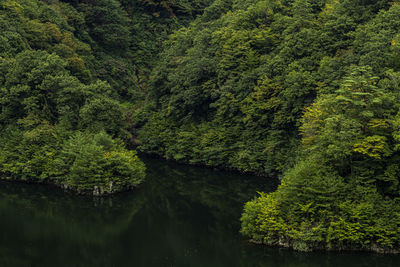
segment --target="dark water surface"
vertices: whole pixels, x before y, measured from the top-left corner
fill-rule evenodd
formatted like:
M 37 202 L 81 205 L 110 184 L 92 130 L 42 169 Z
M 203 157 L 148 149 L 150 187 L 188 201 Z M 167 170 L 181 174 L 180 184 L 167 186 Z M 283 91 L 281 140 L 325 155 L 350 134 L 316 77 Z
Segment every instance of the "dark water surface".
M 382 266 L 389 267 L 400 266 L 400 256 L 382 255 L 363 253 L 299 253 L 288 250 L 250 245 L 238 233 L 240 227 L 239 220 L 244 202 L 253 198 L 257 191 L 271 191 L 275 189 L 277 181 L 260 178 L 173 164 L 158 160 L 146 159 L 148 174 L 146 184 L 136 191 L 101 199 L 77 196 L 49 186 L 16 184 L 0 182 L 0 266 L 124 266 L 200 266 L 204 267 L 225 266 L 318 267 L 322 266 L 343 267 Z

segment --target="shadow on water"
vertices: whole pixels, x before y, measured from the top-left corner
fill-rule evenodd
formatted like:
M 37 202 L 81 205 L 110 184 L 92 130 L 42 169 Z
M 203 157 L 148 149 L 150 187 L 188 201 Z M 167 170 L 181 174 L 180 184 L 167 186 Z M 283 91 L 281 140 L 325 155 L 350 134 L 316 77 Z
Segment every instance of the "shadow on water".
M 48 186 L 0 183 L 0 266 L 174 266 L 281 266 L 285 267 L 354 266 L 358 267 L 371 266 L 400 266 L 400 256 L 365 254 L 367 253 L 324 253 L 320 252 L 307 254 L 280 249 L 251 245 L 244 240 L 238 232 L 240 227 L 239 220 L 243 204 L 254 197 L 257 191 L 274 191 L 278 183 L 268 179 L 206 169 L 178 165 L 159 160 L 145 158 L 148 172 L 146 184 L 136 191 L 101 199 L 76 196 Z

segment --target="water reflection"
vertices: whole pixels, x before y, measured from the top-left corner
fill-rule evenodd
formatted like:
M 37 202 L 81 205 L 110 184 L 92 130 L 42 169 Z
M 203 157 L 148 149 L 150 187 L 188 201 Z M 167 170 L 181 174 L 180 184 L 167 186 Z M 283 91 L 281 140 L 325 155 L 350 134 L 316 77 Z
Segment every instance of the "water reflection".
M 146 185 L 136 191 L 102 199 L 75 196 L 50 187 L 4 183 L 0 183 L 0 266 L 247 266 L 282 266 L 286 267 L 341 266 L 399 266 L 400 257 L 353 253 L 340 254 L 336 253 L 319 253 L 305 254 L 284 250 L 250 245 L 238 234 L 240 213 L 244 202 L 254 197 L 256 191 L 273 191 L 276 187 L 276 181 L 269 182 L 265 179 L 172 164 L 157 160 L 146 159 L 148 174 Z

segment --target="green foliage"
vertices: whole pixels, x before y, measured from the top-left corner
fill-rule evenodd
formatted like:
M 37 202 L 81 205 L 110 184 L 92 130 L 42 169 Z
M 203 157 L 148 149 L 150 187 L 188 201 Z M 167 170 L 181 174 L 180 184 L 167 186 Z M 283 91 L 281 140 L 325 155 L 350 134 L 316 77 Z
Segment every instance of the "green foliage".
M 60 181 L 64 187 L 69 187 L 75 190 L 84 192 L 92 190 L 94 194 L 98 194 L 111 193 L 130 188 L 136 186 L 141 183 L 145 175 L 145 169 L 144 165 L 138 158 L 134 152 L 125 149 L 104 132 L 94 135 L 77 132 L 66 141 L 63 144 L 59 155 L 55 161 L 58 171 L 56 179 L 61 179 Z
M 143 181 L 145 174 L 145 167 L 134 152 L 126 150 L 118 141 L 114 140 L 104 132 L 95 134 L 76 132 L 67 141 L 62 141 L 62 135 L 57 128 L 44 122 L 30 130 L 24 132 L 17 127 L 8 127 L 1 137 L 2 143 L 1 147 L 0 170 L 6 177 L 17 180 L 51 182 L 72 190 L 82 193 L 91 193 L 99 195 L 108 194 L 135 187 Z
M 60 149 L 59 142 L 55 134 L 56 130 L 53 126 L 46 122 L 42 122 L 42 123 L 24 130 L 17 126 L 9 126 L 3 130 L 1 137 L 2 141 L 0 147 L 1 154 L 0 159 L 0 172 L 7 177 L 23 180 L 36 180 L 41 181 L 49 178 L 49 175 L 53 170 L 52 162 L 57 154 L 57 151 Z
M 358 249 L 378 251 L 390 251 L 400 246 L 399 231 L 397 225 L 400 212 L 398 201 L 400 194 L 398 172 L 395 166 L 399 164 L 399 157 L 393 148 L 397 146 L 396 132 L 392 125 L 396 122 L 398 94 L 394 94 L 384 79 L 377 83 L 378 78 L 371 75 L 371 68 L 352 66 L 336 93 L 320 95 L 312 105 L 305 112 L 300 129 L 302 134 L 302 151 L 298 161 L 294 167 L 287 172 L 277 192 L 268 195 L 264 195 L 246 205 L 242 219 L 242 233 L 267 243 L 277 244 L 286 239 L 287 245 L 299 250 L 326 249 Z M 288 227 L 280 232 L 274 228 L 278 220 Z M 265 209 L 270 210 L 269 217 L 265 218 Z
M 374 67 L 372 71 L 381 73 L 393 66 L 392 54 L 395 49 L 391 43 L 396 44 L 396 24 L 387 23 L 398 12 L 396 4 L 386 11 L 389 6 L 383 1 L 379 3 L 356 3 L 333 1 L 267 1 L 215 1 L 206 9 L 204 14 L 187 27 L 182 28 L 171 35 L 150 80 L 151 100 L 155 106 L 153 110 L 157 115 L 147 115 L 148 125 L 140 131 L 139 138 L 143 140 L 141 150 L 148 152 L 146 140 L 160 139 L 161 135 L 154 135 L 150 138 L 152 118 L 161 117 L 174 121 L 174 126 L 165 125 L 164 132 L 173 132 L 173 139 L 187 132 L 187 124 L 191 124 L 194 135 L 200 139 L 199 129 L 206 125 L 210 128 L 228 128 L 233 138 L 225 143 L 224 151 L 232 151 L 233 156 L 228 156 L 222 163 L 186 150 L 184 146 L 175 148 L 176 139 L 166 142 L 158 142 L 162 147 L 156 153 L 169 158 L 176 158 L 172 155 L 165 155 L 166 151 L 175 151 L 180 161 L 208 164 L 263 174 L 277 174 L 291 166 L 298 145 L 299 127 L 304 108 L 311 104 L 319 92 L 331 93 L 337 90 L 351 64 L 368 64 Z M 360 7 L 365 16 L 354 20 L 355 12 L 359 12 Z M 386 61 L 376 70 L 374 61 Z M 384 41 L 376 43 L 381 34 L 386 36 Z M 382 51 L 387 52 L 372 55 L 370 51 Z M 244 167 L 241 161 L 244 155 L 247 162 Z M 215 9 L 214 18 L 208 13 Z M 363 26 L 369 30 L 366 36 Z M 193 144 L 200 144 L 199 140 L 194 140 Z M 383 27 L 382 34 L 377 31 Z M 365 63 L 364 58 L 371 62 Z
M 26 0 L 19 3 L 7 0 L 0 3 L 0 27 L 2 31 L 0 38 L 0 134 L 0 170 L 1 176 L 8 179 L 54 183 L 79 192 L 98 194 L 113 193 L 136 186 L 142 181 L 145 175 L 144 166 L 133 151 L 127 151 L 117 137 L 127 140 L 132 137 L 127 131 L 126 115 L 127 111 L 120 103 L 122 95 L 106 82 L 93 79 L 91 66 L 93 62 L 91 46 L 101 46 L 105 49 L 118 45 L 118 49 L 125 49 L 130 43 L 117 38 L 125 38 L 130 29 L 113 25 L 125 14 L 118 11 L 118 2 L 104 3 L 93 10 L 97 15 L 113 10 L 108 17 L 102 17 L 103 21 L 92 22 L 98 27 L 92 30 L 98 38 L 96 44 L 86 38 L 89 25 L 93 26 L 82 13 L 71 6 L 57 1 L 45 2 L 34 0 Z M 75 145 L 74 157 L 67 157 L 65 151 L 71 142 L 80 143 Z M 104 36 L 113 33 L 115 39 Z M 129 21 L 120 21 L 125 25 Z M 79 133 L 85 130 L 86 134 Z
M 268 195 L 262 193 L 260 196 L 253 201 L 246 203 L 245 208 L 244 207 L 245 212 L 241 219 L 242 223 L 242 227 L 241 232 L 246 235 L 250 236 L 256 241 L 260 242 L 264 242 L 271 245 L 282 243 L 283 244 L 284 240 L 280 240 L 281 236 L 288 230 L 288 227 L 283 220 L 279 216 L 279 211 L 277 208 L 277 202 L 272 193 Z

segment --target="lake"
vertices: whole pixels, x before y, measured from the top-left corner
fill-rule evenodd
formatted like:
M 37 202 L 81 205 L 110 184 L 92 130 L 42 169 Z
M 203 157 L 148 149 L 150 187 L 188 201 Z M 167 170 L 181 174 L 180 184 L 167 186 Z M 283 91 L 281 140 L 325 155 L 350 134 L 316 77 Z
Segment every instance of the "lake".
M 239 234 L 240 224 L 239 220 L 244 203 L 255 197 L 258 191 L 272 191 L 276 189 L 278 180 L 249 176 L 197 167 L 185 166 L 145 157 L 147 168 L 147 180 L 138 190 L 104 198 L 96 198 L 75 195 L 50 186 L 21 184 L 0 182 L 0 266 L 147 266 L 200 266 L 204 267 L 223 266 L 240 266 L 327 267 L 400 266 L 400 256 L 362 253 L 342 253 L 328 252 L 300 253 L 289 250 L 255 245 L 249 243 Z

